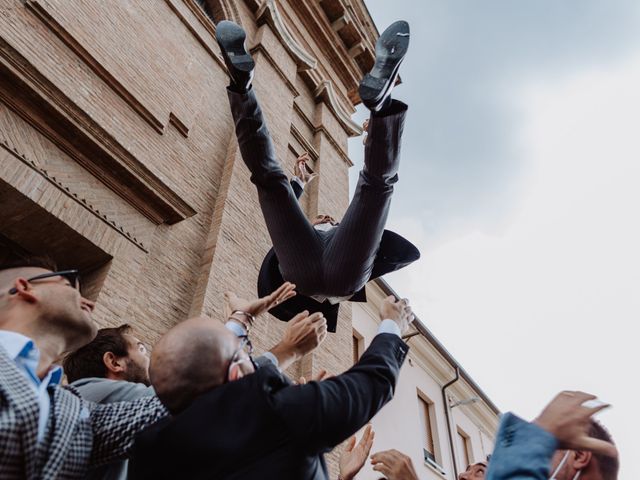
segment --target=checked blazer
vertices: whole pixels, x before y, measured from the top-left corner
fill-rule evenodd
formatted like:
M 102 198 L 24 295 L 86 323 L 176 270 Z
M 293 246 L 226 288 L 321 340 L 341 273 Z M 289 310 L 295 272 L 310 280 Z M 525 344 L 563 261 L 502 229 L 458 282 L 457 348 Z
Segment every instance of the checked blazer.
M 0 347 L 0 476 L 3 480 L 16 479 L 65 479 L 82 478 L 90 466 L 100 465 L 125 457 L 132 445 L 134 436 L 143 429 L 168 414 L 156 396 L 143 398 L 133 402 L 123 402 L 101 405 L 82 400 L 75 388 L 52 386 L 48 389 L 51 405 L 44 441 L 37 443 L 37 435 L 39 408 L 37 398 L 28 380 L 7 354 L 4 348 Z

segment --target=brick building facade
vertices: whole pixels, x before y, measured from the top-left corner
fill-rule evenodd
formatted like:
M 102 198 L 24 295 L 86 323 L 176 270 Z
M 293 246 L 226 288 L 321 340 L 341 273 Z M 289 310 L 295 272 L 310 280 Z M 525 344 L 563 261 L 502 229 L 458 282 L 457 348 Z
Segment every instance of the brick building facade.
M 101 326 L 130 322 L 151 345 L 171 326 L 191 315 L 204 314 L 219 318 L 223 313 L 222 292 L 229 289 L 248 297 L 255 295 L 257 271 L 270 243 L 253 186 L 238 151 L 226 96 L 227 75 L 215 39 L 215 22 L 227 18 L 241 24 L 248 32 L 248 44 L 258 65 L 254 86 L 261 101 L 278 154 L 289 172 L 298 153 L 309 151 L 319 179 L 302 200 L 307 213 L 325 212 L 340 218 L 348 202 L 348 138 L 362 133 L 352 120 L 359 79 L 372 66 L 376 30 L 362 0 L 0 0 L 0 248 L 6 251 L 50 252 L 61 266 L 82 268 L 88 296 L 98 301 L 95 317 Z M 322 349 L 292 368 L 291 375 L 307 374 L 321 367 L 337 373 L 350 366 L 351 334 L 351 307 L 343 306 L 337 333 L 329 336 Z M 272 346 L 280 336 L 284 324 L 270 317 L 255 327 L 254 342 L 259 350 Z
M 270 243 L 253 186 L 238 151 L 226 96 L 227 74 L 215 40 L 215 23 L 226 18 L 241 24 L 248 33 L 248 44 L 256 62 L 255 88 L 263 106 L 278 155 L 289 173 L 298 154 L 306 150 L 312 158 L 311 168 L 320 175 L 300 200 L 309 216 L 322 212 L 340 218 L 348 203 L 348 139 L 362 132 L 352 120 L 359 79 L 373 64 L 377 30 L 362 0 L 0 0 L 0 251 L 49 252 L 61 266 L 81 268 L 87 296 L 98 301 L 95 316 L 100 327 L 129 322 L 151 346 L 175 323 L 199 313 L 219 318 L 223 315 L 222 293 L 228 289 L 247 297 L 255 296 L 258 269 Z M 352 305 L 341 306 L 337 332 L 328 337 L 321 349 L 292 367 L 291 376 L 308 375 L 321 368 L 338 374 L 352 364 Z M 267 317 L 254 328 L 253 341 L 259 351 L 272 346 L 280 337 L 285 324 Z M 336 454 L 330 455 L 329 464 L 336 478 Z

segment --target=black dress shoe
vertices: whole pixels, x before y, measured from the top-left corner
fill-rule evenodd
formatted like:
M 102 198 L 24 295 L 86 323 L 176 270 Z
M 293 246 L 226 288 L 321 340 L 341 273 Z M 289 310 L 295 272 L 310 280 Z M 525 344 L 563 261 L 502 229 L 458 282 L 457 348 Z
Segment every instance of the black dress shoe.
M 231 21 L 223 20 L 216 25 L 216 39 L 221 49 L 222 55 L 232 80 L 231 88 L 241 93 L 245 93 L 250 88 L 254 70 L 255 64 L 251 56 L 246 49 L 245 45 L 246 35 L 244 30 L 238 25 Z
M 410 36 L 408 23 L 404 21 L 397 21 L 388 27 L 380 36 L 376 44 L 376 58 L 375 63 L 371 71 L 365 75 L 359 86 L 359 95 L 364 105 L 373 112 L 377 112 L 390 103 L 390 95 L 398 75 L 399 67 L 405 56 L 408 49 Z

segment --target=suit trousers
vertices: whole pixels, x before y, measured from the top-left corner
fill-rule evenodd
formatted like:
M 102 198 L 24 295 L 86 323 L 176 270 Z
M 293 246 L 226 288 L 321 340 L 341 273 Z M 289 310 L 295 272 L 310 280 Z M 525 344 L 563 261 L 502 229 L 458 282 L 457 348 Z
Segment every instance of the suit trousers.
M 259 201 L 280 267 L 283 278 L 296 284 L 298 292 L 306 296 L 316 295 L 340 297 L 352 295 L 363 287 L 370 277 L 387 218 L 394 185 L 397 181 L 400 152 L 400 143 L 407 107 L 404 103 L 395 100 L 383 112 L 371 115 L 365 149 L 365 161 L 351 202 L 340 224 L 329 231 L 318 231 L 311 224 L 301 208 L 276 155 L 260 106 L 252 89 L 243 94 L 227 89 L 241 155 L 251 174 L 251 180 L 257 187 Z

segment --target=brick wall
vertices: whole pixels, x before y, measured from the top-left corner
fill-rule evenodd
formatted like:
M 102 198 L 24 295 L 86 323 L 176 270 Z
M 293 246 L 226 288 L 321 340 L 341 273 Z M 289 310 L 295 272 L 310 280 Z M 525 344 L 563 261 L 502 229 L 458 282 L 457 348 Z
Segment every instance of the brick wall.
M 98 302 L 95 317 L 101 326 L 130 322 L 151 345 L 170 327 L 192 315 L 205 314 L 219 319 L 223 313 L 222 294 L 227 289 L 249 297 L 255 295 L 258 269 L 270 244 L 253 185 L 238 152 L 225 91 L 227 78 L 214 37 L 216 27 L 194 0 L 122 0 L 114 3 L 88 0 L 4 0 L 0 22 L 0 199 L 21 198 L 30 217 L 0 218 L 0 233 L 11 241 L 38 250 L 51 249 L 64 264 L 79 261 L 93 272 L 91 289 Z M 349 119 L 362 64 L 370 60 L 374 30 L 368 17 L 332 29 L 333 18 L 346 3 L 353 3 L 360 15 L 364 10 L 360 2 L 268 1 L 208 1 L 216 14 L 225 13 L 244 25 L 257 67 L 255 83 L 278 154 L 289 173 L 296 153 L 310 149 L 319 178 L 301 201 L 309 214 L 328 213 L 339 219 L 348 203 L 348 137 L 359 132 Z M 342 306 L 337 333 L 330 335 L 320 350 L 291 368 L 291 376 L 309 375 L 323 368 L 337 375 L 351 364 L 351 306 Z M 265 316 L 254 330 L 257 350 L 269 348 L 279 340 L 285 324 Z M 350 57 L 343 32 L 347 27 L 350 39 L 366 45 L 360 58 Z M 46 219 L 47 230 L 26 227 L 30 219 Z M 336 455 L 328 459 L 335 478 Z

